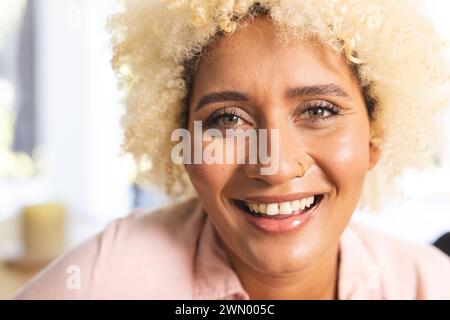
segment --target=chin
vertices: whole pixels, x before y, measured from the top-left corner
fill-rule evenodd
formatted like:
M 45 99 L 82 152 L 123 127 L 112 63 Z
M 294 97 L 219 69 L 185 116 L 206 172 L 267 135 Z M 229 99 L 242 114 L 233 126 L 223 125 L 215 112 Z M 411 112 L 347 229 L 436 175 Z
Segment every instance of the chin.
M 322 252 L 326 251 L 321 249 L 321 241 L 308 241 L 301 237 L 297 239 L 254 239 L 252 242 L 249 238 L 239 250 L 233 250 L 234 254 L 239 255 L 239 259 L 244 262 L 254 270 L 260 273 L 270 275 L 278 275 L 298 272 L 310 266 L 313 261 L 318 261 Z M 249 242 L 251 244 L 254 242 L 251 247 L 248 246 Z

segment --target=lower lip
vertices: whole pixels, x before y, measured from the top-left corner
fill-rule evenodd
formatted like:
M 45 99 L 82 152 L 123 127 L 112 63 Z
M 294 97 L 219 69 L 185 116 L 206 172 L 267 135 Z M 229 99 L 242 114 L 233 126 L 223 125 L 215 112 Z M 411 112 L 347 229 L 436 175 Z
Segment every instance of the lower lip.
M 251 224 L 261 231 L 272 234 L 281 234 L 299 230 L 301 228 L 309 221 L 313 214 L 324 200 L 322 198 L 321 201 L 313 208 L 304 213 L 293 214 L 290 216 L 286 216 L 286 218 L 281 218 L 280 219 L 278 215 L 276 219 L 263 217 L 259 217 L 251 215 L 245 212 L 245 219 Z

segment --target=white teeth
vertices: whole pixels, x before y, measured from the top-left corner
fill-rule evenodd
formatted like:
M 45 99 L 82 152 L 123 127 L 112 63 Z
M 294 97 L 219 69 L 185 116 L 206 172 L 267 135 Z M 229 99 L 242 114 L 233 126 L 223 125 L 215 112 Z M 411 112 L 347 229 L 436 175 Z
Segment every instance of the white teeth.
M 315 198 L 313 195 L 310 199 L 311 203 L 310 205 L 312 205 L 314 203 L 315 199 Z
M 266 214 L 267 210 L 267 204 L 261 204 L 263 203 L 259 204 L 259 212 L 265 214 Z
M 296 212 L 296 211 L 300 210 L 300 205 L 301 201 L 300 200 L 296 200 L 291 203 L 292 211 Z
M 247 202 L 246 204 L 252 212 L 269 215 L 269 216 L 282 215 L 289 215 L 295 213 L 299 211 L 303 211 L 306 209 L 311 207 L 314 202 L 314 195 L 308 198 L 304 198 L 300 200 L 296 200 L 288 202 L 276 203 L 267 204 L 263 203 L 251 203 Z
M 280 208 L 279 213 L 285 215 L 287 215 L 292 214 L 292 210 L 291 203 L 289 202 L 284 202 L 280 204 Z
M 314 196 L 313 196 L 309 198 L 307 198 L 306 203 L 306 207 L 308 207 L 308 208 L 313 204 L 314 200 Z
M 278 208 L 278 204 L 277 204 L 271 203 L 273 204 L 269 204 L 267 205 L 266 214 L 269 215 L 277 215 L 279 212 Z
M 304 210 L 306 206 L 306 198 L 302 199 L 301 198 L 300 205 L 300 210 Z

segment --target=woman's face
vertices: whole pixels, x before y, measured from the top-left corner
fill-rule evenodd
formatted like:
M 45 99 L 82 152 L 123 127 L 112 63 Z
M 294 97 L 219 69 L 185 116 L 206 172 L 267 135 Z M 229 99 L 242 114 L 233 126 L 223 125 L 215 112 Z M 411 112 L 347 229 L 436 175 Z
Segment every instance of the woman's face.
M 269 150 L 279 147 L 278 170 L 272 175 L 262 175 L 260 164 L 191 164 L 186 167 L 198 195 L 228 251 L 255 270 L 268 274 L 278 274 L 302 270 L 339 242 L 339 238 L 357 205 L 367 172 L 376 163 L 377 151 L 372 149 L 369 141 L 370 129 L 367 111 L 358 84 L 343 58 L 329 49 L 297 40 L 282 48 L 276 38 L 276 31 L 269 19 L 260 17 L 228 37 L 221 37 L 200 61 L 195 77 L 190 107 L 189 130 L 194 134 L 194 121 L 202 121 L 203 129 L 217 129 L 225 133 L 225 129 L 256 129 L 279 130 L 279 143 L 268 146 Z M 223 92 L 212 99 L 201 99 L 210 94 Z M 311 196 L 315 196 L 310 208 L 304 207 Z M 206 148 L 212 142 L 204 142 L 202 146 Z M 200 100 L 204 102 L 198 109 Z M 305 170 L 303 177 L 301 164 Z

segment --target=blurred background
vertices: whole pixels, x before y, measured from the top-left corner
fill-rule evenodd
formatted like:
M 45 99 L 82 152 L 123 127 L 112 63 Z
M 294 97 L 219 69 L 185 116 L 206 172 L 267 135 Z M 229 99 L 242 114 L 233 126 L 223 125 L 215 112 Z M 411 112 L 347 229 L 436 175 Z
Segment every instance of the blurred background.
M 107 16 L 116 9 L 114 0 L 0 0 L 0 300 L 11 298 L 16 290 L 60 253 L 71 248 L 104 228 L 110 220 L 127 215 L 135 208 L 153 209 L 169 203 L 166 198 L 154 190 L 139 188 L 134 184 L 136 169 L 131 157 L 120 153 L 121 132 L 119 119 L 123 113 L 120 94 L 109 62 L 111 55 L 108 35 L 105 25 Z M 420 243 L 434 243 L 441 236 L 450 231 L 450 147 L 446 147 L 444 158 L 440 160 L 441 167 L 422 172 L 408 171 L 400 181 L 404 190 L 404 199 L 384 205 L 378 214 L 357 211 L 354 218 L 392 235 Z M 450 2 L 443 0 L 426 0 L 426 13 L 430 15 L 441 34 L 450 40 Z M 450 143 L 450 124 L 444 133 Z M 450 112 L 444 120 L 444 124 L 450 123 Z

